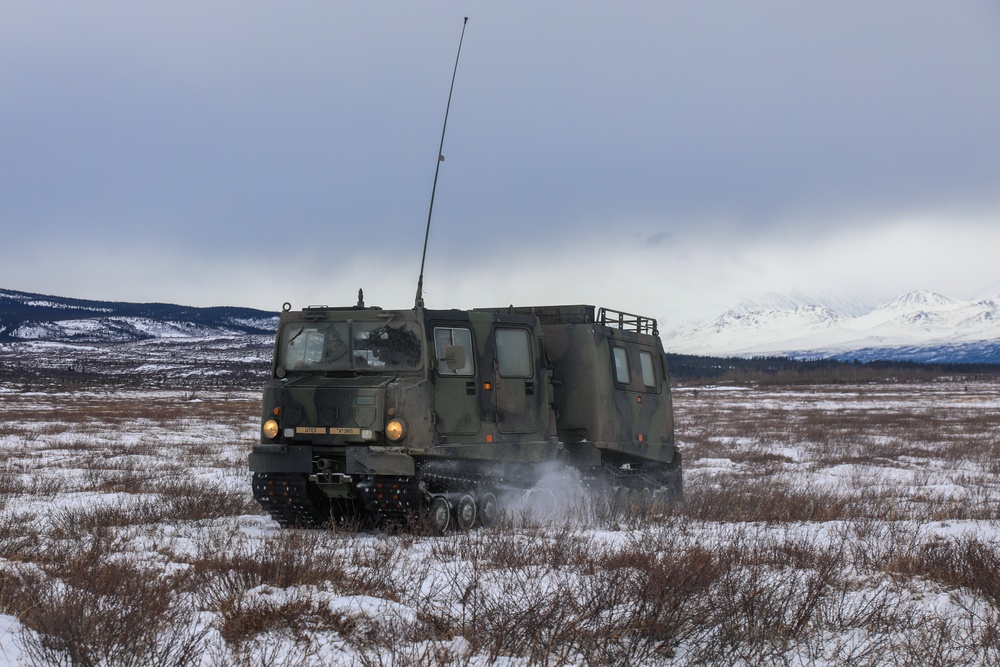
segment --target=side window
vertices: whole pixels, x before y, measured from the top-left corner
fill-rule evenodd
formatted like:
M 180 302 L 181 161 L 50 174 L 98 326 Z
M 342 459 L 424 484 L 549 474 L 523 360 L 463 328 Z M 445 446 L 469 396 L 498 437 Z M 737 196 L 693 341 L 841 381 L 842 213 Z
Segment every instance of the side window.
M 645 387 L 653 389 L 657 388 L 657 383 L 653 355 L 647 351 L 640 351 L 639 354 L 643 383 Z
M 523 329 L 496 329 L 495 334 L 498 368 L 499 373 L 502 377 L 513 378 L 529 378 L 533 376 L 529 336 L 528 331 Z
M 631 384 L 631 376 L 630 372 L 627 352 L 625 348 L 617 346 L 613 348 L 613 356 L 615 369 L 615 377 L 617 382 L 621 384 Z
M 449 376 L 473 376 L 475 371 L 474 358 L 471 330 L 463 328 L 436 327 L 434 331 L 435 351 L 438 374 Z

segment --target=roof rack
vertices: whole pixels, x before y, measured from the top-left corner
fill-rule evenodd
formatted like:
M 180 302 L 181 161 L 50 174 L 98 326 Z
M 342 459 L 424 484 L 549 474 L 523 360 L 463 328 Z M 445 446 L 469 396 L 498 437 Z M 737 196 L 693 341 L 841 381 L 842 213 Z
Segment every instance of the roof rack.
M 598 311 L 597 319 L 597 323 L 604 326 L 616 327 L 621 330 L 632 331 L 636 333 L 658 335 L 657 319 L 656 319 L 601 307 Z

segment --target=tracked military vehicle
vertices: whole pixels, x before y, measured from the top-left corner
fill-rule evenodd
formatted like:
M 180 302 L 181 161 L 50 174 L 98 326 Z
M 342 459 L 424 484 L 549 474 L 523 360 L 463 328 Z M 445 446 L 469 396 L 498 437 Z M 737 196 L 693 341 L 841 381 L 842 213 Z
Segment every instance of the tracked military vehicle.
M 460 37 L 437 158 L 414 308 L 399 310 L 365 307 L 362 292 L 352 307 L 311 307 L 296 311 L 286 304 L 280 317 L 271 378 L 264 388 L 261 440 L 249 456 L 255 498 L 281 525 L 314 525 L 341 519 L 391 520 L 423 517 L 442 532 L 453 522 L 463 529 L 495 519 L 505 499 L 533 488 L 554 463 L 572 466 L 589 486 L 647 499 L 657 494 L 667 501 L 682 496 L 681 455 L 675 448 L 671 401 L 666 362 L 654 319 L 583 305 L 442 310 L 426 309 L 422 295 L 424 268 L 436 187 L 466 19 Z
M 264 388 L 261 441 L 250 454 L 254 496 L 281 525 L 315 525 L 346 518 L 389 519 L 423 516 L 441 531 L 454 524 L 462 529 L 494 520 L 504 499 L 532 488 L 554 461 L 577 469 L 586 485 L 599 489 L 675 499 L 682 495 L 681 455 L 675 446 L 670 393 L 665 356 L 654 319 L 585 305 L 444 310 L 368 308 L 360 301 L 348 308 L 312 307 L 293 311 L 287 303 L 281 315 L 270 379 Z

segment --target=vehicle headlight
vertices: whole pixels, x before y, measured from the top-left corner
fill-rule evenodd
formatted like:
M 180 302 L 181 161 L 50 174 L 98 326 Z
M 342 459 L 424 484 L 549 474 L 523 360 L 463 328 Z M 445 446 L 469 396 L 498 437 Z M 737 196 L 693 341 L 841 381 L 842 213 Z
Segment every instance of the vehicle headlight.
M 391 441 L 396 442 L 402 439 L 405 434 L 405 426 L 401 419 L 393 419 L 386 424 L 385 431 L 386 437 Z
M 279 431 L 279 426 L 276 420 L 271 419 L 264 422 L 262 429 L 263 434 L 266 438 L 270 439 L 274 439 L 277 435 Z

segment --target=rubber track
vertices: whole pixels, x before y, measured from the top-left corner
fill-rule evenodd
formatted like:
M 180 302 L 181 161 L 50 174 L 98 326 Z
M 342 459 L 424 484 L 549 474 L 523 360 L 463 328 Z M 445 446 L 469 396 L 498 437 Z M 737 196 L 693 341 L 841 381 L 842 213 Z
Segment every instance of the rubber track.
M 331 517 L 314 503 L 308 493 L 307 479 L 304 475 L 280 473 L 253 473 L 253 496 L 276 522 L 285 527 L 298 526 L 319 526 L 329 521 Z
M 372 475 L 360 479 L 355 487 L 358 492 L 366 510 L 372 518 L 391 519 L 403 519 L 416 512 L 420 509 L 421 495 L 418 482 L 415 477 L 402 476 L 376 476 Z
M 655 490 L 666 491 L 673 493 L 679 493 L 679 487 L 680 475 L 676 470 L 667 468 L 659 472 L 636 470 L 623 470 L 612 465 L 606 463 L 603 468 L 603 478 L 595 477 L 595 481 L 603 479 L 604 483 L 611 485 L 615 482 L 621 483 L 628 489 L 638 491 L 645 487 Z

